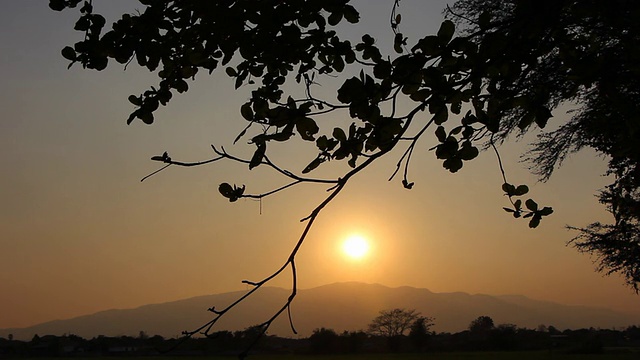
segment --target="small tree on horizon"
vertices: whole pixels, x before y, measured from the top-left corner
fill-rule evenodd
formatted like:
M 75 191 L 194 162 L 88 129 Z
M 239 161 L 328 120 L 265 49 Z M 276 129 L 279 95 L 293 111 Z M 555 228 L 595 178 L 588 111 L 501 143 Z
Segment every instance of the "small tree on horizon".
M 469 331 L 476 333 L 479 333 L 486 332 L 493 329 L 495 326 L 494 327 L 494 322 L 492 318 L 488 316 L 479 316 L 479 317 L 473 320 L 469 325 Z
M 434 324 L 434 318 L 430 317 L 419 316 L 413 323 L 410 328 L 409 337 L 414 347 L 419 350 L 424 348 L 429 339 L 432 334 L 430 329 Z
M 374 318 L 368 326 L 368 330 L 369 334 L 386 338 L 390 351 L 398 351 L 401 345 L 402 339 L 407 331 L 411 330 L 416 332 L 413 336 L 421 336 L 417 334 L 423 331 L 426 336 L 427 329 L 433 325 L 433 318 L 426 317 L 422 317 L 421 314 L 414 309 L 394 308 L 396 309 L 384 310 L 380 311 L 378 316 Z
M 334 329 L 321 327 L 322 328 L 316 328 L 308 339 L 309 339 L 312 353 L 320 354 L 331 353 L 336 351 L 337 345 L 339 338 L 339 336 Z
M 378 316 L 374 318 L 368 326 L 368 332 L 372 335 L 381 336 L 389 338 L 397 336 L 402 336 L 406 331 L 410 329 L 412 324 L 420 317 L 420 313 L 413 309 L 407 310 L 403 308 L 397 308 L 389 310 L 384 310 L 380 311 Z

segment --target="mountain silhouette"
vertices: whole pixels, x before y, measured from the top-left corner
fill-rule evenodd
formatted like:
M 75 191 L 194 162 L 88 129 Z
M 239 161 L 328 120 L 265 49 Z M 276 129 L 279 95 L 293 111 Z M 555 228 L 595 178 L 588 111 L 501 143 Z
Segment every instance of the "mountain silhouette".
M 572 329 L 593 327 L 610 328 L 640 324 L 640 316 L 623 313 L 604 308 L 562 305 L 557 303 L 534 300 L 520 295 L 494 296 L 461 292 L 447 293 L 435 293 L 423 288 L 403 287 L 391 288 L 383 285 L 348 282 L 337 283 L 299 291 L 292 305 L 292 317 L 298 336 L 292 332 L 286 315 L 277 319 L 269 330 L 269 334 L 287 337 L 307 337 L 314 329 L 322 327 L 330 328 L 340 332 L 344 330 L 352 331 L 366 329 L 367 325 L 381 310 L 395 308 L 417 309 L 422 315 L 436 318 L 433 330 L 440 332 L 455 332 L 465 330 L 471 321 L 480 316 L 491 316 L 495 324 L 508 323 L 521 327 L 534 328 L 541 324 L 554 326 L 559 329 Z M 148 334 L 169 337 L 179 336 L 183 330 L 192 330 L 208 321 L 212 314 L 205 310 L 213 306 L 220 309 L 236 300 L 244 291 L 214 294 L 159 304 L 147 305 L 132 309 L 109 310 L 64 320 L 55 320 L 24 328 L 0 329 L 0 336 L 5 337 L 12 333 L 15 339 L 29 340 L 35 335 L 52 335 L 73 334 L 88 338 L 103 335 L 107 336 L 138 335 L 141 330 Z M 220 330 L 241 330 L 266 320 L 284 303 L 289 295 L 288 289 L 266 286 L 221 319 L 215 327 Z

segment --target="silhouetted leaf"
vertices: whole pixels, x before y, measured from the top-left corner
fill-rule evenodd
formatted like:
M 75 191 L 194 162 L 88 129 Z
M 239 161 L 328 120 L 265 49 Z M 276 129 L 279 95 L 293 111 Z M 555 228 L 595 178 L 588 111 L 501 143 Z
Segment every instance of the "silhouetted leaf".
M 342 19 L 343 17 L 343 13 L 339 11 L 335 11 L 331 13 L 327 20 L 328 23 L 333 26 L 337 25 Z
M 436 113 L 433 118 L 434 122 L 436 125 L 440 125 L 448 120 L 448 110 L 446 106 L 442 106 Z
M 362 87 L 362 82 L 357 77 L 353 77 L 346 80 L 343 84 L 338 90 L 338 94 L 337 98 L 340 102 L 345 103 L 351 103 L 354 97 L 361 95 Z
M 75 50 L 71 47 L 69 46 L 67 46 L 62 49 L 61 53 L 64 58 L 71 61 L 75 61 L 76 59 L 76 54 Z
M 465 142 L 458 153 L 461 159 L 467 161 L 471 160 L 475 158 L 479 155 L 479 151 L 476 147 L 472 146 L 470 142 Z
M 446 133 L 444 127 L 440 126 L 439 125 L 436 129 L 435 134 L 437 138 L 440 142 L 444 142 L 446 139 Z
M 453 22 L 449 20 L 445 20 L 441 25 L 437 35 L 440 40 L 445 43 L 448 43 L 451 39 L 455 31 L 455 26 Z
M 525 185 L 520 185 L 515 189 L 514 194 L 514 195 L 519 196 L 521 196 L 526 194 L 529 192 L 529 188 Z
M 319 166 L 320 164 L 324 162 L 324 159 L 320 157 L 317 157 L 303 169 L 302 173 L 305 174 L 310 172 Z
M 296 123 L 296 129 L 301 136 L 305 140 L 311 141 L 315 140 L 314 136 L 319 130 L 319 128 L 314 120 L 308 117 L 304 117 L 299 119 Z
M 260 165 L 264 157 L 266 150 L 266 145 L 264 142 L 260 142 L 255 144 L 258 146 L 252 157 L 250 161 L 249 168 L 250 170 Z
M 403 51 L 404 40 L 403 35 L 402 33 L 396 33 L 395 37 L 394 38 L 394 50 L 398 53 L 402 53 Z
M 541 217 L 538 215 L 534 215 L 529 222 L 528 226 L 531 228 L 536 228 L 540 223 Z
M 436 157 L 439 159 L 448 159 L 452 157 L 457 153 L 458 149 L 458 143 L 456 139 L 450 136 L 444 142 L 436 147 Z
M 550 207 L 543 207 L 542 209 L 537 212 L 542 216 L 547 216 L 552 214 L 553 213 L 553 209 Z
M 504 183 L 502 186 L 502 190 L 509 196 L 515 196 L 516 194 L 516 187 L 513 185 L 508 183 Z
M 126 123 L 128 124 L 126 125 L 130 125 L 132 122 L 137 116 L 137 112 L 132 112 L 134 113 L 131 113 L 127 119 Z
M 234 145 L 238 141 L 246 134 L 247 130 L 251 127 L 252 123 L 251 123 L 246 127 L 238 134 L 234 140 Z
M 154 156 L 150 159 L 156 161 L 162 161 L 168 163 L 172 162 L 171 161 L 171 159 L 168 153 L 168 152 L 165 151 L 161 156 Z
M 221 183 L 219 186 L 219 191 L 224 197 L 229 198 L 233 196 L 233 188 L 230 184 L 226 183 Z
M 131 94 L 128 98 L 128 101 L 134 105 L 136 106 L 140 106 L 142 105 L 142 101 L 139 97 L 132 95 Z
M 534 212 L 538 210 L 538 205 L 534 200 L 530 199 L 528 199 L 527 201 L 526 199 L 525 205 L 529 210 L 534 211 Z
M 547 108 L 546 107 L 542 107 L 536 112 L 535 121 L 537 125 L 541 128 L 545 127 L 548 121 L 552 116 L 552 115 L 551 111 Z
M 246 120 L 251 121 L 253 120 L 254 115 L 251 107 L 251 103 L 245 103 L 245 104 L 241 106 L 241 114 Z
M 343 60 L 340 56 L 336 56 L 334 59 L 333 64 L 332 64 L 334 69 L 338 72 L 342 72 L 344 70 L 345 66 L 345 64 Z
M 173 88 L 175 88 L 179 93 L 183 93 L 187 91 L 188 91 L 188 86 L 187 82 L 182 79 L 180 79 L 173 84 Z
M 419 40 L 417 44 L 412 48 L 412 52 L 413 51 L 421 50 L 425 55 L 430 56 L 436 55 L 442 51 L 440 47 L 441 40 L 436 36 L 430 35 Z
M 65 4 L 64 0 L 50 0 L 49 3 L 49 7 L 53 10 L 57 11 L 61 11 L 65 9 Z
M 333 131 L 333 137 L 339 141 L 344 142 L 342 141 L 346 141 L 346 135 L 344 131 L 340 128 L 336 127 Z
M 463 167 L 463 160 L 457 157 L 452 157 L 447 159 L 443 162 L 443 167 L 450 171 L 451 173 L 455 173 Z
M 230 202 L 234 202 L 236 201 L 243 196 L 245 190 L 245 186 L 244 185 L 240 188 L 234 185 L 233 188 L 230 184 L 226 183 L 223 183 L 219 185 L 219 191 L 224 197 L 228 198 Z
M 137 117 L 141 119 L 145 124 L 151 124 L 154 122 L 154 118 L 153 113 L 144 111 L 140 111 L 137 115 Z
M 360 16 L 358 12 L 354 7 L 350 5 L 346 5 L 343 9 L 344 13 L 344 18 L 350 23 L 357 23 L 359 20 Z
M 463 138 L 467 139 L 471 139 L 471 138 L 475 132 L 474 128 L 470 126 L 464 126 L 464 131 L 463 129 L 462 134 Z
M 353 154 L 351 158 L 347 162 L 350 167 L 355 168 L 357 164 L 357 160 L 358 156 L 355 154 Z
M 87 15 L 84 15 L 77 20 L 74 27 L 74 30 L 80 31 L 84 31 L 83 32 L 88 30 L 91 24 L 90 19 Z

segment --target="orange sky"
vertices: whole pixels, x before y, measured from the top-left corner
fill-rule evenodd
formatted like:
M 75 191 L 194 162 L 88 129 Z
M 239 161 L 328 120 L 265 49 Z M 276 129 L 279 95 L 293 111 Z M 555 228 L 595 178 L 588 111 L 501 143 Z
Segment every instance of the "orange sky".
M 17 327 L 109 309 L 129 307 L 245 288 L 242 279 L 259 280 L 283 264 L 304 225 L 299 222 L 326 194 L 324 185 L 305 185 L 264 199 L 260 215 L 258 203 L 248 199 L 231 204 L 219 195 L 216 188 L 221 181 L 247 185 L 249 192 L 264 192 L 286 181 L 267 169 L 247 170 L 245 166 L 229 163 L 186 169 L 171 168 L 142 183 L 138 180 L 158 167 L 148 159 L 167 150 L 174 159 L 189 161 L 211 158 L 210 144 L 223 145 L 236 154 L 251 155 L 252 146 L 230 144 L 244 125 L 238 110 L 247 97 L 247 90 L 232 91 L 232 81 L 225 75 L 199 78 L 187 95 L 178 96 L 157 115 L 157 123 L 149 127 L 137 121 L 129 127 L 124 122 L 133 107 L 125 99 L 157 82 L 151 75 L 132 67 L 125 72 L 118 65 L 100 73 L 67 68 L 59 50 L 79 37 L 72 31 L 75 13 L 54 13 L 41 1 L 8 2 L 0 16 L 0 106 L 3 115 L 0 124 L 0 198 L 0 328 Z M 549 183 L 539 184 L 518 160 L 527 141 L 502 147 L 502 154 L 511 182 L 530 184 L 533 196 L 542 204 L 554 206 L 555 213 L 536 230 L 529 230 L 525 221 L 513 221 L 501 208 L 507 206 L 495 157 L 487 152 L 454 175 L 444 171 L 425 141 L 415 155 L 410 174 L 417 185 L 409 192 L 397 181 L 387 182 L 401 153 L 395 152 L 356 178 L 321 215 L 298 257 L 299 287 L 306 288 L 339 281 L 360 281 L 395 286 L 408 285 L 438 292 L 460 291 L 493 294 L 521 294 L 534 298 L 566 303 L 602 306 L 640 313 L 639 299 L 617 276 L 604 277 L 594 272 L 590 258 L 564 245 L 573 235 L 564 225 L 582 226 L 597 220 L 610 220 L 593 195 L 608 181 L 601 176 L 607 162 L 587 151 L 570 158 Z M 436 32 L 443 1 L 402 0 L 405 32 Z M 362 25 L 349 31 L 356 39 L 362 31 L 374 32 L 382 44 L 393 39 L 387 23 L 390 0 L 354 2 L 365 5 Z M 314 155 L 312 150 L 293 145 L 272 148 L 274 161 L 299 172 Z M 370 238 L 371 251 L 368 258 L 355 262 L 340 254 L 339 243 L 352 232 Z M 131 1 L 94 1 L 96 9 L 111 14 L 130 9 Z M 287 274 L 272 284 L 286 287 L 291 283 Z M 331 167 L 316 175 L 337 173 Z M 326 121 L 350 121 L 347 116 Z

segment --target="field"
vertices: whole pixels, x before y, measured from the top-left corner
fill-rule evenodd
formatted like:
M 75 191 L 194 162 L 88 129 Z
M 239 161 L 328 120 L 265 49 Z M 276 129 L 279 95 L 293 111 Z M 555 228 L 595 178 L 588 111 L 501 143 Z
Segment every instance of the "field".
M 318 355 L 266 356 L 251 356 L 247 359 L 268 360 L 358 360 L 447 360 L 455 360 L 459 359 L 468 360 L 528 360 L 547 359 L 570 360 L 639 360 L 639 353 L 635 352 L 623 352 L 604 354 L 591 355 L 579 354 L 569 354 L 549 353 L 547 350 L 542 352 L 480 352 L 446 353 L 406 354 L 373 354 L 351 355 L 328 355 L 322 356 Z
M 567 360 L 635 360 L 639 359 L 639 352 L 636 351 L 608 353 L 602 354 L 573 354 L 551 353 L 547 351 L 523 352 L 464 352 L 442 353 L 408 354 L 364 354 L 342 355 L 252 355 L 247 358 L 249 360 L 455 360 L 459 359 L 466 360 L 533 360 L 544 359 Z M 174 357 L 166 356 L 152 357 L 92 357 L 88 358 L 74 357 L 69 359 L 78 360 L 109 360 L 113 359 L 130 360 L 232 360 L 238 358 L 234 356 L 210 356 L 194 357 L 182 356 Z M 38 360 L 54 360 L 40 358 Z

